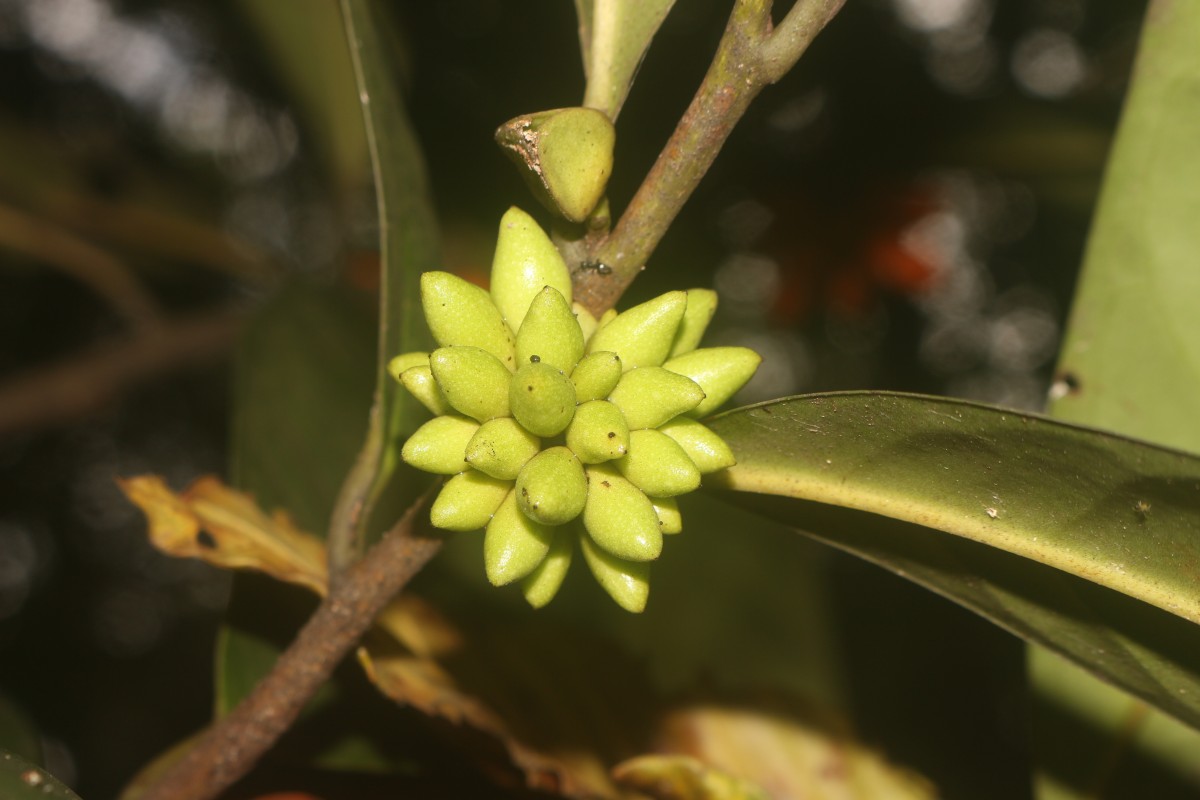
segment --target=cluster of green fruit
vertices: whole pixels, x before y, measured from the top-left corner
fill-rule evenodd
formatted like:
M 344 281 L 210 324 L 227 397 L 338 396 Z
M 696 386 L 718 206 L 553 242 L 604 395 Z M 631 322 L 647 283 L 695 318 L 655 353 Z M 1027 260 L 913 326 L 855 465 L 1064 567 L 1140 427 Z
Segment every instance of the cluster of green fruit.
M 586 563 L 602 587 L 626 610 L 642 611 L 648 595 L 649 564 L 662 551 L 663 535 L 681 531 L 681 518 L 675 497 L 698 488 L 702 475 L 733 465 L 734 456 L 723 440 L 695 419 L 714 411 L 750 379 L 761 359 L 754 351 L 739 347 L 696 348 L 716 306 L 716 293 L 702 289 L 670 292 L 619 314 L 610 310 L 597 319 L 579 304 L 573 304 L 570 274 L 559 252 L 534 220 L 515 207 L 502 218 L 489 292 L 446 272 L 428 272 L 421 277 L 421 298 L 426 318 L 439 350 L 395 356 L 388 367 L 393 375 L 436 416 L 413 433 L 402 449 L 402 459 L 417 468 L 450 477 L 432 505 L 431 518 L 436 527 L 458 531 L 486 528 L 484 546 L 487 577 L 497 586 L 520 580 L 528 603 L 539 608 L 550 601 L 563 583 L 578 539 Z

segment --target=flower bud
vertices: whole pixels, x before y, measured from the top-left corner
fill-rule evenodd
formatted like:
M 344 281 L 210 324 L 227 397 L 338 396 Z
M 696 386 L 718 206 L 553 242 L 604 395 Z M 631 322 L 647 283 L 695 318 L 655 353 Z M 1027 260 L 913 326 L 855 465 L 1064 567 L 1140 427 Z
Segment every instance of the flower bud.
M 648 495 L 656 497 L 674 496 L 693 491 L 700 486 L 700 472 L 681 447 L 671 437 L 652 429 L 631 431 L 629 452 L 615 463 L 621 474 Z
M 533 298 L 516 338 L 517 363 L 522 364 L 539 361 L 570 374 L 583 355 L 584 341 L 580 326 L 566 299 L 556 288 L 547 286 Z
M 536 221 L 521 209 L 513 207 L 506 212 L 501 221 L 491 275 L 491 297 L 511 331 L 519 331 L 533 298 L 547 286 L 556 288 L 569 302 L 572 290 L 569 272 L 560 253 Z
M 557 593 L 563 582 L 571 564 L 575 542 L 580 533 L 575 525 L 558 529 L 555 533 L 546 557 L 532 573 L 522 580 L 522 591 L 527 602 L 534 608 L 541 608 L 550 602 Z
M 577 517 L 583 510 L 588 493 L 588 486 L 581 463 L 572 451 L 566 447 L 559 446 L 544 450 L 532 458 L 519 473 L 515 484 L 518 506 L 529 518 L 546 525 L 562 525 Z
M 410 394 L 426 407 L 433 415 L 451 414 L 453 410 L 441 388 L 435 380 L 429 364 L 411 367 L 400 374 L 399 379 Z
M 486 350 L 498 359 L 510 370 L 515 370 L 515 360 L 513 336 L 487 291 L 449 273 L 436 271 L 423 273 L 420 280 L 422 306 L 433 337 L 440 346 L 474 346 Z
M 512 488 L 509 481 L 498 480 L 473 469 L 467 470 L 449 479 L 440 491 L 431 508 L 430 519 L 435 527 L 456 531 L 471 531 L 484 528 Z
M 515 491 L 511 491 L 498 508 L 487 526 L 484 538 L 485 571 L 489 580 L 494 586 L 501 586 L 528 576 L 545 559 L 555 532 L 554 528 L 537 523 L 519 510 Z
M 715 347 L 696 350 L 672 359 L 664 364 L 664 368 L 690 378 L 700 385 L 706 395 L 703 401 L 688 413 L 694 417 L 703 417 L 713 412 L 748 382 L 755 372 L 762 359 L 756 352 L 744 347 Z
M 608 465 L 587 467 L 588 493 L 583 515 L 584 524 L 591 538 L 603 549 L 621 558 L 633 561 L 648 561 L 658 557 L 662 548 L 662 537 L 658 520 L 651 502 L 643 492 Z
M 540 449 L 540 440 L 511 418 L 505 417 L 488 421 L 479 427 L 465 447 L 465 460 L 474 468 L 494 478 L 509 481 L 514 480 L 522 468 Z
M 718 299 L 716 292 L 710 289 L 695 288 L 687 290 L 687 303 L 683 317 L 671 348 L 669 356 L 674 357 L 691 351 L 697 348 L 716 310 Z
M 585 561 L 593 575 L 602 588 L 624 609 L 633 613 L 641 613 L 644 609 L 648 598 L 650 565 L 646 562 L 634 562 L 621 559 L 598 547 L 588 535 L 581 535 L 579 539 Z
M 432 373 L 449 404 L 460 413 L 482 422 L 509 415 L 508 391 L 511 374 L 505 366 L 490 353 L 478 347 L 464 346 L 454 346 L 437 349 L 430 355 L 430 366 Z
M 512 379 L 509 392 L 509 402 L 512 413 L 518 422 L 533 434 L 543 437 L 555 436 L 566 428 L 575 411 L 576 396 L 573 384 L 561 371 L 547 364 L 537 362 L 522 365 Z
M 631 430 L 656 427 L 678 415 L 691 410 L 704 399 L 704 393 L 700 386 L 690 379 L 660 367 L 642 367 L 625 373 L 610 395 L 608 399 L 622 411 Z
M 403 372 L 414 367 L 421 366 L 428 366 L 429 362 L 429 354 L 424 352 L 412 352 L 398 355 L 390 359 L 387 365 L 387 371 L 396 381 L 401 381 L 401 376 Z
M 405 443 L 401 452 L 402 459 L 413 467 L 436 474 L 451 475 L 464 471 L 467 467 L 464 457 L 466 446 L 479 427 L 475 421 L 463 417 L 446 415 L 435 417 L 419 427 Z
M 577 302 L 573 302 L 571 306 L 573 312 L 580 326 L 585 342 L 589 339 L 598 327 L 598 321 L 585 306 Z
M 621 457 L 628 451 L 630 443 L 630 432 L 624 417 L 618 408 L 608 401 L 594 400 L 578 405 L 574 416 L 566 431 L 567 446 L 577 455 L 580 461 L 586 464 L 600 463 Z
M 666 360 L 686 308 L 687 296 L 684 291 L 674 291 L 662 295 L 619 314 L 610 322 L 595 333 L 588 345 L 588 352 L 611 351 L 618 353 L 625 371 L 642 366 L 660 366 Z
M 582 403 L 587 401 L 604 399 L 611 393 L 620 379 L 623 371 L 619 357 L 614 353 L 607 351 L 593 352 L 582 358 L 571 373 L 571 379 L 575 386 L 578 403 Z
M 704 425 L 686 417 L 677 417 L 660 426 L 658 430 L 676 441 L 697 467 L 702 475 L 732 466 L 737 463 L 732 451 L 724 440 Z
M 676 534 L 682 532 L 682 517 L 676 499 L 672 497 L 652 497 L 651 501 L 660 524 L 660 529 L 663 534 Z

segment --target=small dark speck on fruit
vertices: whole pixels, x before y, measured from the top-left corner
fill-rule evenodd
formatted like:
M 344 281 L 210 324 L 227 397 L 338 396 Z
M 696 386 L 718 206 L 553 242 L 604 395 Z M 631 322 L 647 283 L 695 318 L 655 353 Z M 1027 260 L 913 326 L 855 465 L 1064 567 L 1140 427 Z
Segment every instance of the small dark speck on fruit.
M 541 359 L 539 355 L 534 354 L 530 356 L 530 362 L 533 363 L 538 363 L 542 360 Z
M 606 480 L 604 480 L 600 483 L 606 488 L 611 488 L 611 484 Z
M 528 391 L 532 392 L 534 389 L 535 388 L 531 385 L 528 385 L 527 388 Z
M 607 435 L 608 438 L 611 439 L 615 438 L 616 435 L 615 432 L 610 431 Z
M 197 533 L 196 538 L 197 544 L 204 549 L 217 549 L 217 542 L 213 536 L 207 531 L 202 530 Z

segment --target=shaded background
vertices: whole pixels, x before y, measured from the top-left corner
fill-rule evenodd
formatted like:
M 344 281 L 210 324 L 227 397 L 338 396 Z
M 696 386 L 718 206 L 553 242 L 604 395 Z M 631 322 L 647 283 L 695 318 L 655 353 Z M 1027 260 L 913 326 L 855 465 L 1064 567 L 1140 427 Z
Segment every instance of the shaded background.
M 350 127 L 360 125 L 353 95 L 333 119 L 301 88 L 323 78 L 321 52 L 288 54 L 278 38 L 305 19 L 282 1 L 0 0 L 0 526 L 0 691 L 36 722 L 49 768 L 88 797 L 111 797 L 138 766 L 203 723 L 211 712 L 211 639 L 228 594 L 228 577 L 197 564 L 161 558 L 145 544 L 142 517 L 116 492 L 113 477 L 155 470 L 179 488 L 201 473 L 226 471 L 230 386 L 227 310 L 250 314 L 291 278 L 373 289 L 374 202 Z M 631 292 L 628 303 L 680 285 L 715 286 L 723 299 L 708 340 L 753 346 L 767 359 L 742 401 L 831 389 L 874 388 L 949 394 L 1034 410 L 1043 403 L 1110 137 L 1127 82 L 1144 3 L 1116 0 L 852 0 L 791 74 L 761 95 Z M 840 647 L 847 701 L 861 739 L 938 782 L 948 797 L 1026 797 L 1023 654 L 1018 642 L 941 600 L 850 558 L 825 555 L 822 568 L 835 588 L 829 624 Z M 496 220 L 509 204 L 535 205 L 489 136 L 499 123 L 520 113 L 577 103 L 583 86 L 571 3 L 447 0 L 395 4 L 397 68 L 405 73 L 414 122 L 426 151 L 443 235 L 444 267 L 477 277 L 487 274 Z M 618 123 L 617 162 L 609 193 L 617 209 L 630 197 L 700 81 L 728 13 L 729 2 L 685 0 L 671 13 L 650 51 Z M 184 318 L 213 323 L 214 341 L 133 381 L 69 387 L 73 397 L 98 400 L 61 410 L 51 395 L 30 411 L 5 415 L 13 396 L 52 367 Z M 110 280 L 106 257 L 145 287 L 140 293 Z M 317 77 L 296 78 L 306 57 Z M 48 242 L 83 246 L 65 254 Z M 325 46 L 343 46 L 335 29 Z

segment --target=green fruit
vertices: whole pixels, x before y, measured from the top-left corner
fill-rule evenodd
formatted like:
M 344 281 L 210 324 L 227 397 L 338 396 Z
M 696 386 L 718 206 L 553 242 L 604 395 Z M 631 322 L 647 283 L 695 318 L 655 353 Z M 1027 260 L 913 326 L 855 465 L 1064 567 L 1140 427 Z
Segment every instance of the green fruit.
M 642 367 L 625 373 L 610 395 L 608 399 L 622 411 L 631 430 L 654 428 L 671 419 L 696 407 L 706 397 L 701 387 L 689 378 L 659 367 Z
M 511 418 L 505 417 L 489 421 L 480 426 L 465 447 L 465 460 L 474 468 L 494 478 L 510 481 L 515 479 L 522 468 L 540 449 L 540 440 Z
M 387 366 L 387 371 L 395 380 L 400 381 L 402 373 L 414 367 L 423 366 L 428 366 L 429 362 L 429 354 L 424 352 L 411 352 L 395 356 L 390 359 Z
M 653 497 L 651 501 L 660 523 L 660 529 L 663 534 L 676 534 L 682 532 L 682 517 L 676 500 L 672 497 Z
M 512 488 L 511 481 L 498 480 L 473 469 L 469 469 L 449 479 L 439 493 L 431 508 L 430 520 L 435 527 L 456 531 L 471 531 L 484 528 Z
M 588 486 L 582 465 L 573 452 L 566 447 L 560 446 L 547 449 L 534 456 L 524 467 L 518 475 L 515 486 L 518 506 L 529 518 L 546 525 L 562 525 L 576 518 L 583 510 L 588 493 Z
M 619 458 L 629 451 L 630 433 L 624 417 L 618 408 L 608 401 L 592 400 L 579 405 L 571 422 L 566 431 L 567 446 L 577 455 L 580 461 L 586 464 L 595 464 Z
M 523 364 L 511 380 L 509 394 L 509 402 L 513 417 L 530 432 L 541 437 L 556 436 L 567 427 L 575 411 L 576 396 L 573 384 L 561 371 L 547 364 L 538 362 Z
M 588 352 L 611 351 L 618 353 L 625 371 L 644 366 L 660 366 L 667 358 L 686 308 L 687 293 L 674 290 L 619 314 L 595 333 L 588 344 Z
M 716 292 L 709 289 L 696 288 L 687 290 L 687 305 L 681 322 L 668 356 L 673 357 L 692 351 L 697 348 L 716 310 L 718 299 Z
M 430 355 L 430 366 L 432 373 L 449 404 L 460 413 L 482 422 L 509 415 L 508 391 L 511 374 L 506 367 L 489 352 L 480 348 L 468 346 L 441 347 Z
M 399 375 L 400 380 L 409 393 L 420 402 L 433 414 L 440 415 L 452 413 L 452 409 L 446 397 L 434 377 L 430 367 L 428 363 L 407 369 Z
M 701 423 L 685 417 L 676 417 L 661 426 L 657 429 L 677 442 L 703 475 L 735 465 L 736 459 L 732 451 L 724 440 Z
M 601 351 L 592 353 L 582 358 L 571 373 L 571 379 L 575 386 L 577 399 L 580 403 L 592 400 L 599 400 L 608 397 L 619 381 L 623 372 L 620 359 L 615 352 Z
M 580 326 L 585 341 L 588 341 L 597 328 L 598 324 L 596 319 L 585 306 L 577 302 L 573 302 L 571 306 L 572 310 Z
M 485 571 L 489 580 L 494 586 L 501 586 L 528 576 L 547 556 L 556 529 L 535 522 L 519 510 L 515 490 L 510 492 L 497 509 L 486 529 L 484 540 Z
M 580 326 L 567 301 L 556 288 L 548 286 L 535 296 L 521 325 L 516 340 L 517 363 L 524 364 L 539 361 L 570 374 L 583 355 L 584 341 Z
M 639 613 L 644 610 L 648 598 L 650 565 L 645 562 L 634 562 L 623 560 L 600 548 L 586 535 L 581 535 L 579 539 L 585 562 L 599 584 L 622 608 L 633 613 Z
M 655 497 L 666 497 L 689 493 L 700 486 L 700 472 L 681 447 L 671 438 L 657 430 L 648 429 L 631 431 L 629 452 L 615 463 L 622 474 L 647 495 Z
M 419 427 L 405 443 L 401 452 L 402 459 L 413 467 L 436 474 L 451 475 L 463 472 L 467 467 L 464 456 L 467 445 L 479 427 L 475 421 L 457 416 L 446 415 L 436 417 Z
M 532 573 L 522 580 L 521 586 L 524 597 L 533 608 L 541 608 L 550 602 L 557 593 L 567 575 L 572 559 L 575 541 L 579 534 L 575 526 L 557 529 L 551 544 L 549 551 L 543 561 Z
M 662 537 L 658 519 L 651 502 L 643 492 L 608 465 L 586 467 L 588 482 L 588 493 L 583 515 L 583 522 L 590 536 L 600 547 L 619 558 L 635 561 L 648 561 L 659 557 L 662 547 Z
M 744 347 L 716 347 L 696 350 L 672 359 L 664 364 L 664 368 L 692 379 L 705 391 L 705 399 L 689 412 L 691 416 L 702 417 L 711 413 L 723 404 L 748 382 L 755 372 L 762 359 L 756 352 Z
M 422 304 L 427 322 L 435 340 L 442 346 L 470 346 L 482 348 L 494 356 L 510 370 L 515 370 L 515 356 L 513 334 L 505 323 L 487 291 L 446 272 L 424 272 L 420 278 Z
M 570 275 L 562 256 L 535 220 L 519 208 L 513 207 L 506 212 L 501 221 L 491 275 L 491 296 L 504 321 L 513 332 L 518 331 L 534 297 L 547 286 L 555 288 L 569 301 L 572 291 Z

